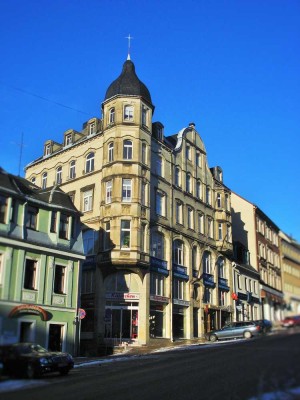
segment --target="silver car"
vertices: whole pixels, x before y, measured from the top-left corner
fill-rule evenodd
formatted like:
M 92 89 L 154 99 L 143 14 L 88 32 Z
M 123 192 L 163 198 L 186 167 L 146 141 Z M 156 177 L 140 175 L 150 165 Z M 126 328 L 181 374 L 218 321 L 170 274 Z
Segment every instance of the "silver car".
M 240 338 L 244 338 L 248 339 L 254 336 L 260 335 L 262 332 L 261 326 L 257 325 L 252 321 L 241 321 L 237 322 L 232 322 L 225 325 L 222 329 L 218 330 L 210 331 L 205 335 L 207 340 L 214 342 L 217 340 L 222 339 Z

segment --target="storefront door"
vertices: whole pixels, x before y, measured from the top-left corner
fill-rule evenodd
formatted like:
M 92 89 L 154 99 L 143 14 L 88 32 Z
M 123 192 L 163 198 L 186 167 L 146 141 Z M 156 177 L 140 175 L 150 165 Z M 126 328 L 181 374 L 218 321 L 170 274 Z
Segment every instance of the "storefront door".
M 116 306 L 106 307 L 106 318 L 105 316 L 106 324 L 106 329 L 105 336 L 108 338 L 117 338 L 123 340 L 136 339 L 138 336 L 138 308 L 135 309 L 132 307 L 124 305 L 120 307 Z

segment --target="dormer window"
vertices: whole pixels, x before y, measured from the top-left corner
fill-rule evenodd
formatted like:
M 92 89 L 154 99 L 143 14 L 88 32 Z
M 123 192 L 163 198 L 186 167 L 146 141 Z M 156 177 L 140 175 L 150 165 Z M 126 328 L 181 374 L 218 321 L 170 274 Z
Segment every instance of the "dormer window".
M 133 106 L 130 105 L 126 105 L 124 108 L 124 121 L 133 121 Z
M 67 134 L 65 138 L 65 146 L 71 145 L 72 143 L 72 134 Z
M 95 133 L 96 131 L 96 124 L 97 123 L 93 122 L 91 124 L 90 122 L 89 129 L 89 135 L 91 135 Z
M 110 109 L 109 112 L 109 124 L 114 124 L 115 122 L 115 109 L 114 107 Z
M 51 144 L 49 143 L 45 146 L 45 150 L 44 155 L 46 156 L 51 154 Z

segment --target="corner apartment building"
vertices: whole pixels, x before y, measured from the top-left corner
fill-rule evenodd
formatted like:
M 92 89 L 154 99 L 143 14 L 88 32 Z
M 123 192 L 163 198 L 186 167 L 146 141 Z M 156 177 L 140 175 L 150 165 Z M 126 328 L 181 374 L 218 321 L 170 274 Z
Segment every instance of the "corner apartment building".
M 80 263 L 84 258 L 81 232 L 80 215 L 67 194 L 55 187 L 40 188 L 22 178 L 9 174 L 0 168 L 0 344 L 24 341 L 36 342 L 52 351 L 67 351 L 73 354 L 77 354 L 78 338 L 78 327 L 77 318 Z
M 280 239 L 282 271 L 283 290 L 284 294 L 285 308 L 284 312 L 285 316 L 298 315 L 300 314 L 300 244 L 292 238 L 284 233 L 285 232 L 280 231 L 279 235 Z
M 108 86 L 102 106 L 102 118 L 92 118 L 83 125 L 82 131 L 69 130 L 64 133 L 62 143 L 56 143 L 51 140 L 45 142 L 43 155 L 26 167 L 26 178 L 44 188 L 54 183 L 71 196 L 75 205 L 83 214 L 81 220 L 84 225 L 84 244 L 87 257 L 83 267 L 81 303 L 88 315 L 82 322 L 82 349 L 96 348 L 104 342 L 134 342 L 145 345 L 151 337 L 174 338 L 189 338 L 202 336 L 205 331 L 222 326 L 232 315 L 231 284 L 231 214 L 230 191 L 223 183 L 222 169 L 218 167 L 212 169 L 208 167 L 205 146 L 193 123 L 176 134 L 165 137 L 163 123 L 153 121 L 154 107 L 149 90 L 138 78 L 132 61 L 127 58 L 120 76 Z
M 260 278 L 261 317 L 273 321 L 280 321 L 283 316 L 284 302 L 282 288 L 282 274 L 280 257 L 279 236 L 279 229 L 275 223 L 258 207 L 235 193 L 233 191 L 231 197 L 232 204 L 233 224 L 234 240 L 242 241 L 249 254 L 250 263 L 259 274 Z

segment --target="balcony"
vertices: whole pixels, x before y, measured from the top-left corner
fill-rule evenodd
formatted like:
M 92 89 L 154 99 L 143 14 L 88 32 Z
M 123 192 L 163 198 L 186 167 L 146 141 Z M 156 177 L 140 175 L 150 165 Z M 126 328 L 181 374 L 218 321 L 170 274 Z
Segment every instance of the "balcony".
M 187 273 L 187 267 L 173 263 L 173 273 L 175 277 L 182 279 L 188 280 L 189 278 L 188 274 Z
M 169 275 L 169 270 L 168 272 L 167 265 L 168 265 L 167 261 L 154 257 L 151 256 L 150 259 L 150 267 L 152 271 L 160 273 L 167 276 Z
M 202 275 L 203 283 L 206 287 L 207 286 L 214 288 L 216 285 L 216 283 L 214 281 L 214 276 L 212 274 L 204 273 Z
M 224 278 L 219 277 L 218 279 L 218 283 L 219 289 L 227 291 L 231 290 L 230 289 L 228 285 L 228 280 Z

